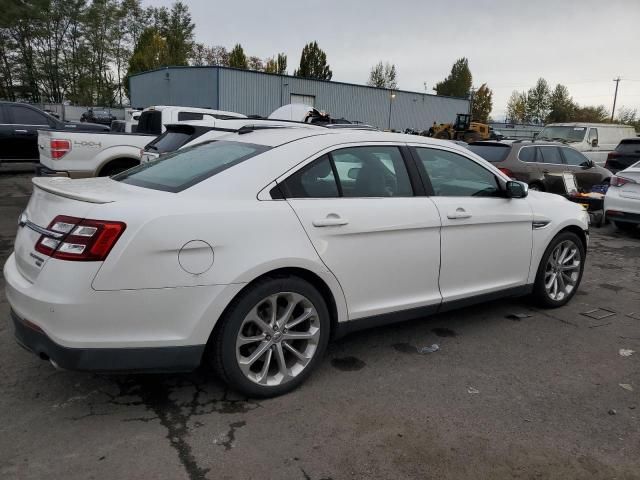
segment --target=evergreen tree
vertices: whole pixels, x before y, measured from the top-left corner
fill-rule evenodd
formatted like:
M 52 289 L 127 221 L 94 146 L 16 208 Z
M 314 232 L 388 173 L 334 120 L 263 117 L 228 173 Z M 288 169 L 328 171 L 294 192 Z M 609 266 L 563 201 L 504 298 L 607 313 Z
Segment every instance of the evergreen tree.
M 488 123 L 490 114 L 493 106 L 492 101 L 493 92 L 484 82 L 472 97 L 472 121 L 483 123 Z
M 318 44 L 315 40 L 314 42 L 307 44 L 302 51 L 299 69 L 293 72 L 295 76 L 324 80 L 331 80 L 332 76 L 332 71 L 327 63 L 326 54 L 323 50 L 319 48 Z
M 442 81 L 437 83 L 434 89 L 438 95 L 442 95 L 467 98 L 470 92 L 472 84 L 472 76 L 468 64 L 468 59 L 463 57 L 457 60 L 452 67 L 450 75 Z
M 242 69 L 248 69 L 248 63 L 247 58 L 241 45 L 240 44 L 236 44 L 229 54 L 228 63 L 229 67 L 237 68 Z

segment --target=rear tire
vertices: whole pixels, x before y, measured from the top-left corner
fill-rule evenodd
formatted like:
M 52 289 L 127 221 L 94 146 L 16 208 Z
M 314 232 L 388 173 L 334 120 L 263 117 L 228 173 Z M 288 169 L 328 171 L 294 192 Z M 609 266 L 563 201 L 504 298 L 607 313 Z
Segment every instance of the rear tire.
M 234 300 L 220 320 L 207 356 L 215 371 L 230 387 L 251 397 L 274 397 L 293 390 L 306 380 L 321 360 L 328 344 L 331 323 L 326 302 L 315 287 L 301 278 L 291 276 L 283 278 L 265 278 L 258 281 Z
M 575 294 L 580 284 L 584 269 L 585 255 L 585 249 L 580 238 L 573 232 L 565 231 L 557 235 L 549 244 L 540 262 L 537 273 L 532 294 L 533 300 L 540 306 L 544 308 L 555 308 L 565 305 Z

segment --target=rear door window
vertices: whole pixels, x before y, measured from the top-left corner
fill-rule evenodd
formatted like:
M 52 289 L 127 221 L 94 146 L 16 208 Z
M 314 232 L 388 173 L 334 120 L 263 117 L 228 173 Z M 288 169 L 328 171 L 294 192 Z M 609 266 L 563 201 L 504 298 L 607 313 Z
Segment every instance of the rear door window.
M 113 177 L 114 180 L 137 186 L 170 192 L 179 192 L 199 183 L 204 180 L 270 149 L 268 146 L 228 141 L 216 141 L 178 151 L 163 157 L 155 162 L 142 164 Z
M 286 198 L 336 198 L 340 196 L 331 162 L 327 154 L 322 156 L 289 177 L 282 183 L 282 190 L 285 194 Z
M 536 161 L 536 148 L 534 147 L 524 147 L 519 151 L 518 156 L 519 160 L 529 163 L 535 163 Z
M 475 144 L 470 144 L 467 148 L 473 152 L 480 156 L 486 160 L 493 163 L 500 162 L 504 161 L 509 154 L 510 148 L 508 145 L 497 145 Z
M 141 114 L 136 131 L 137 133 L 148 134 L 154 134 L 159 135 L 162 130 L 162 111 L 152 110 L 150 111 L 146 111 Z
M 23 106 L 9 105 L 8 108 L 13 118 L 12 124 L 25 125 L 44 126 L 48 125 L 48 119 L 44 114 L 36 111 L 36 110 Z
M 566 147 L 561 149 L 564 157 L 567 164 L 571 166 L 580 166 L 589 160 L 579 152 L 571 148 L 566 148 Z
M 558 147 L 552 146 L 542 146 L 538 148 L 539 158 L 542 163 L 553 164 L 562 164 L 563 162 Z

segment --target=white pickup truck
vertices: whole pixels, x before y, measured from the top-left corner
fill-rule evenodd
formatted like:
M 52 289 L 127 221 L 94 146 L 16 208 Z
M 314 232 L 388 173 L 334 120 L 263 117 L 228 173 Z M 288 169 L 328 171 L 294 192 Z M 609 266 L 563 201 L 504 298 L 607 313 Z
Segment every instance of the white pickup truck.
M 145 109 L 140 116 L 136 133 L 108 132 L 74 132 L 58 130 L 38 130 L 38 147 L 40 163 L 36 170 L 40 176 L 67 176 L 73 178 L 81 178 L 99 176 L 110 176 L 138 165 L 143 147 L 153 140 L 165 130 L 165 125 L 175 123 L 182 120 L 199 120 L 210 117 L 214 122 L 219 119 L 247 118 L 243 115 L 238 113 L 191 107 L 158 106 Z

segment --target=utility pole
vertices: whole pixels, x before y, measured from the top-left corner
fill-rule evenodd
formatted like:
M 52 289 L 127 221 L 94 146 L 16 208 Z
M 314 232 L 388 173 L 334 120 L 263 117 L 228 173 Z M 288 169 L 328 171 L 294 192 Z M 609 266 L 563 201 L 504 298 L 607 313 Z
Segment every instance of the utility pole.
M 613 105 L 611 116 L 611 122 L 613 122 L 614 118 L 614 114 L 616 106 L 617 95 L 618 91 L 618 86 L 621 79 L 622 78 L 618 77 L 614 79 L 613 80 L 616 84 L 614 96 Z

